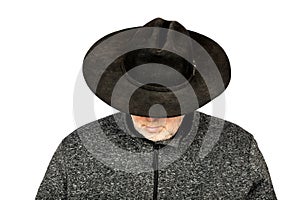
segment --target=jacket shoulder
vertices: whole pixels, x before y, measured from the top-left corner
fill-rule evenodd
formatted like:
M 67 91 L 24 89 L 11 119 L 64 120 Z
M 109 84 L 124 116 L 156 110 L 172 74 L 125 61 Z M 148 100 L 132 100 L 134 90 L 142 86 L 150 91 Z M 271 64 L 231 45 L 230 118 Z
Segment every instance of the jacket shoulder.
M 244 128 L 237 124 L 227 120 L 217 117 L 209 115 L 199 111 L 195 111 L 198 112 L 195 114 L 199 115 L 200 124 L 207 129 L 206 130 L 206 131 L 210 130 L 212 131 L 221 130 L 220 136 L 220 140 L 226 141 L 228 143 L 234 143 L 237 145 L 241 146 L 241 145 L 249 147 L 251 143 L 254 138 L 253 135 Z
M 87 135 L 91 135 L 95 133 L 100 130 L 115 127 L 116 129 L 117 124 L 116 122 L 122 117 L 122 113 L 118 112 L 99 119 L 93 121 L 83 125 L 77 128 L 73 131 L 63 138 L 60 144 L 61 148 L 65 151 L 69 151 L 82 148 L 82 140 L 81 142 L 82 137 L 81 136 Z

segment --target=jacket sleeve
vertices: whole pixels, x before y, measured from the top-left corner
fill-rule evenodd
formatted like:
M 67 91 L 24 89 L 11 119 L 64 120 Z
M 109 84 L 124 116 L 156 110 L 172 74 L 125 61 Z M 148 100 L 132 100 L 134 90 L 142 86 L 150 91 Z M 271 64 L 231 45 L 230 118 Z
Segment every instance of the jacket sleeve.
M 64 152 L 64 141 L 62 141 L 59 145 L 54 153 L 41 183 L 38 189 L 38 191 L 35 199 L 38 200 L 42 200 L 46 199 L 48 200 L 52 199 L 59 200 L 66 199 L 66 191 L 67 193 L 66 186 L 67 186 L 66 182 L 67 180 L 65 167 Z
M 253 184 L 248 194 L 248 198 L 246 199 L 253 200 L 277 200 L 268 169 L 267 165 L 261 152 L 257 144 L 256 140 L 252 137 L 251 146 L 250 144 L 249 164 L 250 174 L 253 178 Z

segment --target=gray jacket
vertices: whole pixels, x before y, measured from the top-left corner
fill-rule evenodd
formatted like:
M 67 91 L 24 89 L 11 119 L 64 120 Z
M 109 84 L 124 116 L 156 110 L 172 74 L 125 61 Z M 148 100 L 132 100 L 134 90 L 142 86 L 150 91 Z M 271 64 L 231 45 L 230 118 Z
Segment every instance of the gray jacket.
M 196 111 L 185 116 L 183 122 L 175 135 L 168 140 L 157 142 L 150 141 L 135 131 L 129 115 L 120 112 L 92 122 L 77 129 L 64 138 L 53 155 L 37 193 L 36 199 L 143 199 L 203 199 L 207 200 L 222 199 L 234 200 L 239 199 L 276 200 L 276 197 L 266 163 L 252 135 L 236 124 Z

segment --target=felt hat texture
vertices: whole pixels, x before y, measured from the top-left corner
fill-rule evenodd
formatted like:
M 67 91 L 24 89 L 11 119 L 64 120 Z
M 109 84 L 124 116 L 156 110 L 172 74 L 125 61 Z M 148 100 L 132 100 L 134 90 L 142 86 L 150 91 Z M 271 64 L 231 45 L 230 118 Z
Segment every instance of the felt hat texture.
M 83 65 L 83 76 L 88 86 L 95 95 L 109 105 L 116 109 L 129 114 L 147 117 L 174 117 L 190 113 L 206 104 L 221 94 L 227 87 L 230 81 L 231 72 L 229 60 L 225 52 L 220 45 L 211 39 L 199 33 L 187 29 L 177 21 L 170 21 L 160 18 L 156 18 L 142 26 L 128 28 L 113 32 L 103 37 L 91 46 L 84 58 Z

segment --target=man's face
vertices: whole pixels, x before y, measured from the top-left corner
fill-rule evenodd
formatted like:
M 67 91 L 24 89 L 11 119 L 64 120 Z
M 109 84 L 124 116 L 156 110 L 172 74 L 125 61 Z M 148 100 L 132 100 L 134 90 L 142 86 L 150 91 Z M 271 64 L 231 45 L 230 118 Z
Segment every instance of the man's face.
M 146 138 L 153 141 L 159 141 L 168 139 L 172 137 L 176 132 L 180 126 L 183 119 L 184 115 L 176 117 L 168 118 L 153 118 L 131 115 L 131 116 L 135 129 Z

